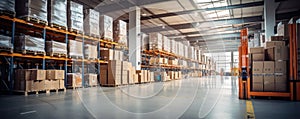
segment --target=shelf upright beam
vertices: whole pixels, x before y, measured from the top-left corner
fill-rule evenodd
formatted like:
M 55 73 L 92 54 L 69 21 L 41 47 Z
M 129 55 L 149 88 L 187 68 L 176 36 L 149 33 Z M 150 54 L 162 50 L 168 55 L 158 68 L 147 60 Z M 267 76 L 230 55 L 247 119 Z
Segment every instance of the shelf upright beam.
M 46 46 L 46 28 L 43 28 L 43 36 L 44 42 L 44 46 Z M 42 69 L 45 70 L 46 69 L 45 56 L 42 60 Z M 44 49 L 45 51 L 45 48 Z
M 97 62 L 98 69 L 97 70 L 98 78 L 97 79 L 100 85 L 100 72 L 101 74 L 100 69 L 100 62 Z M 100 41 L 98 41 L 97 46 L 97 50 L 98 54 L 97 58 L 100 59 L 100 48 L 101 50 L 100 45 L 101 44 Z
M 11 57 L 10 60 L 9 66 L 9 70 L 8 79 L 10 83 L 10 88 L 9 86 L 10 90 L 13 90 L 14 89 L 13 85 L 14 86 L 13 82 L 14 83 L 13 73 L 14 71 L 13 67 L 14 69 L 14 57 Z M 14 44 L 14 42 L 15 38 L 14 40 L 15 34 L 15 21 L 12 21 L 12 36 L 11 43 Z
M 68 61 L 66 58 L 64 66 L 65 74 L 64 80 L 65 86 L 66 88 L 67 80 L 67 74 L 68 70 L 68 66 L 67 62 L 68 64 L 67 60 Z M 65 34 L 65 41 L 67 47 L 68 45 L 68 34 Z
M 81 69 L 82 76 L 82 87 L 84 88 L 85 85 L 84 80 L 84 64 L 85 66 L 84 61 L 85 58 L 84 57 L 85 50 L 84 46 L 85 44 L 85 40 L 83 36 L 82 39 L 82 52 L 83 52 L 82 56 L 83 54 L 82 59 L 82 63 L 81 61 L 82 65 L 82 71 Z

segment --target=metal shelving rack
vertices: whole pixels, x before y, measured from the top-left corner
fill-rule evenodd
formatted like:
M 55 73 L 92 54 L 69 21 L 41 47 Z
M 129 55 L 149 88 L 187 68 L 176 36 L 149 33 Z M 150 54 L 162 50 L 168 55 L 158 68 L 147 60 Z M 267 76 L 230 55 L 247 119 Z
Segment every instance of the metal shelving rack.
M 107 64 L 108 62 L 103 60 L 99 60 L 100 58 L 100 47 L 111 48 L 119 47 L 123 49 L 127 49 L 127 48 L 115 42 L 109 41 L 94 37 L 86 36 L 87 35 L 73 33 L 66 30 L 54 28 L 36 23 L 28 22 L 24 20 L 16 18 L 10 18 L 12 17 L 2 15 L 1 17 L 0 15 L 0 21 L 4 21 L 12 23 L 10 24 L 2 24 L 1 22 L 1 26 L 6 26 L 4 25 L 11 27 L 10 30 L 12 39 L 11 40 L 11 44 L 14 44 L 15 39 L 14 38 L 14 37 L 16 33 L 16 29 L 17 27 L 22 30 L 24 31 L 29 30 L 30 27 L 34 29 L 42 29 L 42 38 L 43 38 L 45 42 L 47 38 L 46 39 L 47 34 L 55 35 L 58 34 L 64 34 L 65 37 L 64 42 L 68 45 L 69 38 L 70 36 L 81 37 L 83 42 L 83 54 L 84 52 L 84 41 L 87 40 L 92 40 L 98 42 L 97 45 L 98 49 L 98 59 L 92 60 L 81 58 L 83 59 L 73 59 L 65 57 L 61 57 L 36 55 L 28 54 L 4 52 L 0 52 L 1 59 L 5 60 L 6 61 L 0 63 L 1 67 L 1 70 L 2 82 L 5 82 L 6 76 L 2 76 L 7 73 L 8 73 L 7 78 L 7 83 L 9 83 L 9 85 L 7 86 L 9 90 L 13 90 L 14 76 L 13 77 L 14 71 L 15 67 L 16 69 L 16 63 L 20 63 L 18 65 L 21 63 L 15 61 L 16 58 L 26 59 L 30 60 L 34 60 L 35 59 L 41 61 L 42 63 L 38 65 L 37 66 L 41 65 L 41 69 L 47 69 L 47 67 L 46 66 L 50 64 L 52 68 L 56 68 L 65 70 L 65 75 L 64 79 L 66 84 L 68 69 L 68 67 L 72 66 L 71 63 L 74 62 L 81 62 L 82 66 L 81 67 L 83 71 L 84 67 L 84 63 L 93 63 L 97 64 L 97 74 L 100 75 L 100 64 Z M 46 62 L 50 61 L 50 60 L 55 62 L 57 61 L 64 62 L 54 66 L 50 63 L 46 65 Z M 84 73 L 82 73 L 82 81 L 83 85 L 81 86 L 84 86 Z M 7 65 L 8 66 L 8 70 L 6 73 L 5 69 Z

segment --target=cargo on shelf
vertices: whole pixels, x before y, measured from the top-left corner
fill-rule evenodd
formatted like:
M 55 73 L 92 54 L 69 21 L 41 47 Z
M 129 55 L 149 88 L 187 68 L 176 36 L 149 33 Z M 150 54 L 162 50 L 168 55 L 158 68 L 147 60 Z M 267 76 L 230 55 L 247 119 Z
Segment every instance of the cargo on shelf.
M 149 50 L 149 35 L 145 34 L 146 33 L 141 33 L 141 48 L 142 52 L 144 50 Z
M 91 36 L 95 37 L 99 37 L 100 34 L 98 33 L 100 32 L 99 29 L 99 19 L 100 15 L 99 12 L 96 11 L 92 9 L 87 9 L 83 12 L 85 13 L 84 18 L 84 30 L 85 34 Z
M 66 43 L 63 43 L 55 41 L 46 41 L 46 52 L 50 54 L 50 56 L 52 56 L 56 54 L 61 55 L 61 54 L 63 55 L 67 55 L 67 47 Z
M 14 16 L 15 14 L 15 0 L 1 0 L 0 3 L 0 11 L 7 12 L 11 12 L 9 14 Z
M 25 18 L 28 21 L 40 22 L 41 19 L 46 25 L 48 23 L 47 18 L 47 0 L 37 0 L 39 1 L 33 0 L 16 0 L 15 8 L 17 17 L 21 18 Z
M 175 40 L 170 40 L 170 52 L 176 54 L 177 54 L 176 51 L 176 45 L 177 45 Z
M 106 15 L 101 15 L 100 20 L 100 34 L 101 38 L 105 39 L 106 40 L 112 40 L 110 41 L 114 40 L 113 37 L 113 18 L 110 17 Z M 123 22 L 122 27 L 123 29 L 125 25 L 126 26 Z M 124 34 L 124 32 L 121 33 Z
M 47 8 L 48 16 L 48 21 L 50 25 L 50 26 L 61 27 L 67 28 L 67 0 L 48 0 L 48 10 Z
M 113 29 L 114 29 L 113 36 L 114 41 L 123 45 L 127 46 L 127 23 L 121 20 L 116 20 L 118 21 L 114 21 L 113 26 L 114 24 Z
M 65 71 L 63 70 L 46 70 L 46 79 L 49 80 L 60 80 L 65 78 Z
M 83 12 L 83 5 L 77 3 L 70 0 L 68 0 L 67 7 L 67 25 L 70 30 L 76 30 L 80 32 L 83 32 L 83 23 L 84 25 L 83 21 L 84 17 Z
M 79 73 L 67 73 L 67 81 L 66 86 L 71 88 L 82 87 L 82 75 Z
M 128 84 L 129 84 L 129 80 L 128 77 L 129 73 L 128 70 L 129 72 L 129 67 L 131 67 L 131 63 L 126 61 L 122 61 L 121 66 L 121 84 L 125 85 Z
M 89 44 L 85 44 L 85 53 L 84 54 L 85 58 L 90 59 L 99 59 L 97 58 L 98 56 L 97 46 L 95 45 Z
M 97 76 L 99 76 L 97 74 L 87 73 L 89 74 L 85 74 L 84 77 L 84 81 L 86 86 L 97 86 L 98 84 L 98 80 Z
M 109 49 L 101 49 L 100 51 L 100 55 L 101 59 L 106 60 L 123 60 L 123 57 L 124 53 L 122 51 Z
M 267 60 L 275 61 L 280 60 L 288 60 L 289 58 L 289 53 L 288 55 L 289 49 L 287 46 L 278 46 L 276 47 L 270 47 L 266 49 L 267 51 Z
M 163 36 L 159 33 L 150 33 L 149 36 L 149 49 L 152 50 L 163 50 Z
M 23 52 L 24 54 L 24 50 L 26 55 L 26 51 L 34 52 L 38 52 L 45 53 L 45 43 L 44 39 L 31 36 L 27 35 L 19 35 L 21 36 L 16 36 L 15 39 L 15 44 L 14 42 L 15 50 L 18 52 Z
M 12 42 L 11 44 L 11 40 L 12 38 L 10 36 L 0 35 L 0 40 L 1 38 L 0 43 L 0 49 L 5 48 L 7 48 L 12 49 L 13 47 Z
M 121 77 L 122 79 L 121 75 L 122 73 L 121 68 L 122 62 L 118 60 L 110 60 L 109 62 L 108 60 L 108 65 L 106 66 L 108 66 L 107 70 L 108 68 L 107 76 L 108 74 L 107 79 L 108 77 L 107 84 L 110 85 L 121 85 Z
M 80 41 L 73 40 L 69 40 L 68 49 L 68 54 L 70 57 L 74 57 L 83 58 L 83 49 L 82 42 Z
M 169 38 L 165 36 L 163 36 L 163 50 L 167 52 L 170 52 L 171 47 L 170 44 L 171 46 L 171 42 Z
M 46 72 L 45 70 L 29 69 L 18 69 L 16 70 L 15 71 L 15 79 L 14 88 L 15 90 L 28 91 L 26 92 L 34 91 L 38 91 L 45 90 L 44 85 L 45 82 L 44 81 L 46 78 Z

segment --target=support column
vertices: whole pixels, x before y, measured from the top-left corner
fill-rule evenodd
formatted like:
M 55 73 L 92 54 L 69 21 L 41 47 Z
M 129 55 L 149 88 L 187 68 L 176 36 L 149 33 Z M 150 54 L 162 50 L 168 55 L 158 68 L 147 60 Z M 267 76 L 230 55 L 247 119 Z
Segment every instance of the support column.
M 276 21 L 275 14 L 276 16 L 276 10 L 279 4 L 275 3 L 275 0 L 265 0 L 264 3 L 264 20 L 265 36 L 265 41 L 269 41 L 271 36 L 274 35 L 274 28 Z
M 235 52 L 231 51 L 231 56 L 230 69 L 232 70 L 233 69 L 234 59 L 234 53 Z M 231 70 L 231 72 L 232 72 L 232 71 Z
M 133 64 L 131 65 L 135 66 L 136 70 L 141 70 L 141 52 L 140 43 L 141 41 L 140 37 L 141 33 L 140 18 L 140 8 L 138 7 L 132 7 L 130 8 L 129 17 L 129 61 Z

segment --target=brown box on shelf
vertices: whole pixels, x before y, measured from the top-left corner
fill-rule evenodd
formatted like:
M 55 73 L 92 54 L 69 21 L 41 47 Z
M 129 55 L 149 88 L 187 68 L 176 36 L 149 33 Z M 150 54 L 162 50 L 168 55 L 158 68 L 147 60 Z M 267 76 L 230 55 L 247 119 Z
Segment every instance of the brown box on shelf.
M 100 55 L 101 59 L 106 60 L 113 60 L 114 58 L 114 51 L 110 49 L 106 49 L 104 50 L 100 50 Z
M 64 70 L 46 70 L 46 79 L 50 80 L 54 80 L 55 78 L 55 80 L 64 79 L 65 77 L 65 76 L 64 72 L 65 74 Z
M 94 86 L 98 85 L 97 76 L 97 74 L 93 74 L 89 73 L 90 74 L 85 74 L 84 78 L 85 80 L 85 84 L 87 84 L 89 86 Z
M 265 74 L 253 74 L 252 77 L 252 82 L 255 83 L 263 83 L 264 75 Z
M 270 92 L 275 91 L 275 79 L 274 74 L 265 74 L 264 77 L 264 91 L 266 92 Z
M 262 87 L 264 86 L 263 83 L 252 82 L 252 91 L 263 91 L 264 88 Z
M 276 47 L 285 46 L 285 42 L 283 41 L 267 41 L 266 44 L 266 48 Z
M 265 54 L 252 54 L 252 60 L 255 61 L 264 61 L 265 59 Z
M 59 80 L 59 89 L 64 89 L 65 87 L 65 81 L 63 80 Z
M 285 74 L 279 74 L 281 75 L 275 74 L 275 91 L 283 92 L 287 91 L 287 84 L 288 80 L 287 79 L 287 75 Z
M 52 89 L 52 80 L 47 80 L 49 79 L 45 80 L 44 79 L 44 84 L 45 84 L 44 88 L 47 90 Z
M 35 85 L 33 85 L 34 81 L 30 80 L 21 80 L 20 83 L 18 90 L 27 91 L 36 91 L 36 88 L 32 87 Z
M 100 85 L 108 84 L 107 83 L 107 82 L 108 76 L 107 78 L 108 72 L 108 66 L 106 65 L 100 65 Z
M 128 84 L 128 71 L 122 71 L 121 79 L 122 77 L 121 82 L 121 84 L 126 84 L 124 85 Z
M 31 79 L 34 80 L 45 80 L 46 78 L 46 70 L 42 70 L 33 69 L 29 70 L 31 71 Z
M 50 89 L 59 89 L 60 85 L 58 84 L 60 83 L 59 80 L 52 80 L 52 88 Z
M 263 70 L 264 68 L 263 73 L 269 74 L 273 74 L 275 69 L 275 65 L 274 61 L 264 61 L 263 68 L 264 66 Z
M 285 61 L 275 61 L 275 73 L 280 73 L 287 74 L 287 62 Z
M 68 73 L 67 76 L 67 86 L 72 87 L 81 87 L 82 85 L 82 78 L 81 74 L 77 73 Z
M 289 52 L 288 49 L 289 51 L 288 47 L 284 46 L 282 47 L 277 47 L 267 48 L 267 59 L 270 60 L 274 61 L 281 60 L 288 60 L 289 56 Z
M 255 48 L 250 48 L 250 53 L 253 54 L 264 54 L 264 47 L 253 47 Z
M 138 74 L 138 83 L 142 83 L 143 81 L 143 74 L 142 70 L 137 70 L 136 73 L 137 76 Z
M 113 32 L 114 30 L 113 37 L 114 41 L 122 44 L 126 46 L 127 46 L 127 23 L 121 20 L 117 20 L 113 22 L 113 30 L 114 28 Z
M 263 73 L 264 67 L 264 62 L 262 61 L 253 61 L 252 68 L 252 72 L 253 74 L 258 73 Z
M 121 83 L 121 76 L 122 72 L 121 68 L 122 62 L 118 60 L 109 60 L 108 65 L 108 80 L 107 84 L 112 85 L 120 85 Z

